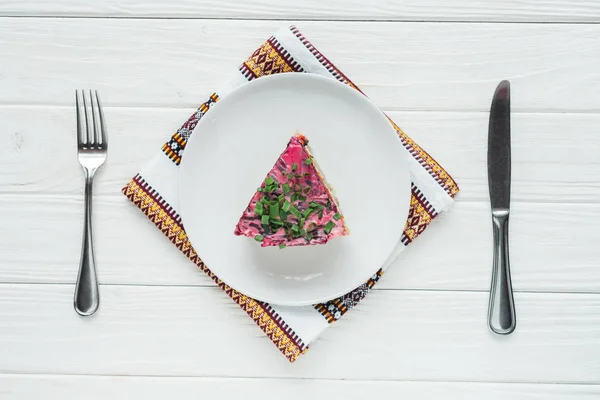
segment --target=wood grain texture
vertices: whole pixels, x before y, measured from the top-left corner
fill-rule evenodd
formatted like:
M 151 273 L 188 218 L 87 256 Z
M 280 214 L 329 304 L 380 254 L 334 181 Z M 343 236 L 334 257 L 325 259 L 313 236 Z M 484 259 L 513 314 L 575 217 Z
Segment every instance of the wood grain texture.
M 196 1 L 190 0 L 167 1 L 163 0 L 110 0 L 98 3 L 90 0 L 31 1 L 3 0 L 0 4 L 0 15 L 10 16 L 116 17 L 125 18 L 138 17 L 267 19 L 351 20 L 435 21 L 476 21 L 563 22 L 600 22 L 600 8 L 597 3 L 591 0 L 521 1 L 514 0 L 506 1 L 497 0 L 482 2 L 475 0 L 463 0 L 459 2 L 448 0 L 437 0 L 424 3 L 417 0 L 374 0 L 367 4 L 357 0 L 348 0 L 343 3 L 309 0 L 299 3 L 292 0 L 257 0 L 250 2 L 227 0 L 216 2 L 205 0 Z
M 387 110 L 467 110 L 488 111 L 493 90 L 501 79 L 512 81 L 513 111 L 600 111 L 600 25 L 496 24 L 335 22 L 303 22 L 297 25 L 312 42 L 348 75 L 381 107 Z M 0 18 L 0 58 L 11 61 L 0 63 L 0 104 L 16 104 L 73 105 L 73 89 L 92 86 L 101 91 L 106 106 L 124 105 L 194 107 L 220 83 L 224 81 L 255 48 L 280 27 L 288 26 L 290 22 L 274 21 L 104 19 Z
M 487 294 L 470 292 L 376 291 L 356 309 L 330 328 L 314 343 L 310 352 L 295 364 L 289 364 L 242 310 L 216 288 L 103 286 L 101 310 L 92 318 L 84 319 L 76 315 L 72 308 L 73 285 L 0 285 L 0 373 L 27 373 L 137 375 L 315 378 L 359 380 L 478 381 L 534 383 L 600 383 L 600 296 L 589 294 L 547 294 L 517 293 L 515 299 L 519 313 L 519 327 L 511 336 L 503 337 L 492 334 L 486 326 Z
M 513 115 L 512 128 L 513 133 L 512 156 L 513 161 L 512 202 L 557 202 L 598 203 L 600 195 L 600 143 L 597 138 L 600 114 L 534 114 L 526 113 Z M 0 136 L 0 186 L 0 194 L 65 195 L 83 196 L 82 173 L 76 158 L 75 141 L 75 107 L 0 106 L 0 118 L 2 125 Z M 387 114 L 447 169 L 461 187 L 460 201 L 489 201 L 486 164 L 488 113 L 418 112 L 403 112 L 391 111 Z M 132 177 L 157 153 L 162 145 L 191 113 L 193 109 L 106 108 L 105 111 L 110 141 L 110 146 L 107 164 L 101 169 L 96 181 L 95 192 L 97 196 L 120 196 L 120 189 Z
M 596 246 L 597 228 L 600 223 L 600 205 L 540 204 L 518 203 L 513 205 L 511 225 L 511 257 L 514 288 L 518 291 L 600 292 L 600 248 Z M 492 245 L 489 204 L 458 202 L 452 209 L 439 217 L 418 240 L 412 243 L 378 283 L 376 289 L 488 290 L 490 282 Z M 66 197 L 0 197 L 0 219 L 11 231 L 0 242 L 0 282 L 41 283 L 74 283 L 80 254 L 83 205 L 82 198 Z M 94 205 L 95 243 L 100 283 L 105 284 L 172 285 L 213 286 L 212 282 L 179 252 L 125 197 L 98 199 Z
M 415 0 L 362 2 L 277 1 L 133 0 L 94 2 L 87 0 L 28 1 L 0 0 L 0 218 L 4 227 L 0 236 L 0 399 L 67 399 L 263 398 L 282 391 L 288 399 L 392 397 L 416 399 L 593 399 L 600 397 L 600 247 L 596 243 L 600 217 L 600 79 L 600 5 L 592 0 L 518 1 L 435 0 L 426 4 Z M 204 97 L 234 72 L 242 60 L 274 31 L 293 22 L 409 134 L 449 170 L 462 188 L 457 204 L 437 220 L 397 261 L 365 301 L 320 337 L 306 356 L 290 366 L 249 318 L 186 259 L 118 191 L 137 172 Z M 508 337 L 493 336 L 485 326 L 491 263 L 491 235 L 485 163 L 489 103 L 496 83 L 509 78 L 513 91 L 513 204 L 511 226 L 511 255 L 518 319 L 517 331 Z M 106 109 L 111 145 L 108 162 L 97 178 L 95 205 L 96 241 L 101 287 L 101 309 L 93 318 L 82 319 L 73 312 L 72 299 L 80 249 L 82 214 L 82 177 L 75 156 L 73 90 L 90 87 L 99 89 Z
M 504 400 L 508 398 L 512 400 L 571 400 L 575 398 L 585 400 L 597 399 L 600 394 L 600 385 L 511 384 L 450 382 L 357 381 L 321 379 L 219 378 L 99 376 L 29 375 L 0 374 L 0 394 L 3 400 L 28 400 L 38 398 L 49 400 L 79 400 L 83 397 L 87 400 L 128 400 L 132 399 L 159 400 L 172 397 L 175 392 L 178 400 L 196 400 L 200 398 L 217 398 L 221 400 L 246 399 L 251 400 L 265 398 L 266 393 L 285 393 L 286 400 L 303 400 L 309 398 L 356 399 L 375 398 L 404 397 L 414 400 L 444 399 L 449 400 Z

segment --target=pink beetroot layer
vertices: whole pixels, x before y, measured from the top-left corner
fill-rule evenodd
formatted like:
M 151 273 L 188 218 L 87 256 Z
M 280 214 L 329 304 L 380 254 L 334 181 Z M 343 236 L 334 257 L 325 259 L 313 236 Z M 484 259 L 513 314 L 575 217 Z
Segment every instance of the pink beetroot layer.
M 336 220 L 333 216 L 341 214 L 335 201 L 331 196 L 315 166 L 311 156 L 305 148 L 307 141 L 303 135 L 296 135 L 291 138 L 287 146 L 267 176 L 275 180 L 280 185 L 271 193 L 256 191 L 235 228 L 235 235 L 254 238 L 258 235 L 263 237 L 261 247 L 284 245 L 289 246 L 299 246 L 324 244 L 333 238 L 347 235 L 347 231 L 343 217 Z M 321 205 L 321 217 L 318 211 L 313 212 L 305 219 L 303 227 L 313 236 L 309 240 L 306 236 L 294 237 L 282 227 L 277 229 L 264 227 L 261 223 L 261 216 L 256 214 L 257 203 L 266 196 L 273 200 L 277 199 L 280 195 L 284 195 L 286 200 L 293 206 L 302 213 L 308 208 L 316 209 L 314 203 Z M 306 201 L 298 200 L 291 202 L 291 197 L 295 189 L 303 188 Z M 285 221 L 294 224 L 299 224 L 300 219 L 292 214 L 288 214 Z M 329 221 L 335 224 L 328 234 L 325 228 Z M 285 195 L 283 188 L 283 184 L 288 184 L 292 190 Z M 266 179 L 260 186 L 261 190 L 267 186 Z M 308 159 L 312 161 L 309 163 L 304 161 Z M 295 163 L 296 170 L 292 171 Z M 290 180 L 290 174 L 294 174 Z

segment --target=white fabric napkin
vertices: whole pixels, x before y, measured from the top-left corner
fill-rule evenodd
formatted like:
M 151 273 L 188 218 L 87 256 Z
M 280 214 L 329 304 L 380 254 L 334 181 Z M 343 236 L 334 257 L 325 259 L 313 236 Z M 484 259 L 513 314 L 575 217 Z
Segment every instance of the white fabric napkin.
M 218 286 L 249 315 L 288 359 L 292 362 L 307 351 L 309 345 L 332 323 L 338 320 L 349 310 L 357 305 L 377 282 L 391 262 L 383 267 L 364 284 L 343 296 L 326 303 L 300 307 L 284 307 L 257 301 L 232 289 L 215 276 L 201 260 L 191 246 L 178 213 L 177 182 L 178 167 L 185 150 L 186 143 L 199 120 L 210 110 L 211 106 L 239 86 L 249 81 L 268 74 L 295 72 L 306 72 L 319 74 L 347 84 L 360 91 L 357 86 L 353 83 L 303 36 L 295 26 L 280 30 L 250 55 L 239 67 L 239 72 L 212 94 L 184 124 L 177 130 L 143 169 L 121 190 L 155 225 L 170 241 L 204 272 L 209 275 Z M 404 226 L 401 246 L 407 246 L 426 229 L 435 217 L 451 205 L 459 188 L 447 172 L 428 154 L 405 134 L 394 122 L 390 120 L 400 137 L 405 149 L 409 153 L 412 191 L 409 215 L 407 221 L 397 221 Z

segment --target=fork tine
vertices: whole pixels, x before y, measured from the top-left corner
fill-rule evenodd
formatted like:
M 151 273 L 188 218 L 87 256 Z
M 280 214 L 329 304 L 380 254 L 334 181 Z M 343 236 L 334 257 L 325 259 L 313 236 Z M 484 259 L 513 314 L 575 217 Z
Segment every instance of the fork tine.
M 85 92 L 86 91 L 82 90 L 82 95 L 84 112 L 86 124 L 86 139 L 84 142 L 87 146 L 91 146 L 93 145 L 92 140 L 90 129 L 90 121 L 88 117 L 87 105 L 86 100 Z
M 107 137 L 105 123 L 104 116 L 101 104 L 97 90 L 95 90 L 97 104 L 98 106 L 98 110 L 100 126 L 101 136 L 101 147 L 105 149 L 107 148 Z
M 93 135 L 92 146 L 93 147 L 99 146 L 99 140 L 100 140 L 97 127 L 97 120 L 95 108 L 94 102 L 95 103 L 93 95 L 91 90 L 89 90 L 90 101 L 91 105 L 92 121 L 92 131 Z
M 77 142 L 79 148 L 85 144 L 85 135 L 83 134 L 82 127 L 81 112 L 80 108 L 79 91 L 77 90 L 75 91 L 76 101 L 76 106 L 77 128 Z

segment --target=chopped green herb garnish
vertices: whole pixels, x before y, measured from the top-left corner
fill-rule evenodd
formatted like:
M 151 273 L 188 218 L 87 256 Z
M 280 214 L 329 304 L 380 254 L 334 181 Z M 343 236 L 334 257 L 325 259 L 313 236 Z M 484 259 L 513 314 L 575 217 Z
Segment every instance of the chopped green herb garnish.
M 293 224 L 291 228 L 292 232 L 296 233 L 299 232 L 299 228 L 297 224 Z
M 274 200 L 272 200 L 269 202 L 270 206 L 273 206 L 279 203 L 280 202 L 276 199 Z
M 291 196 L 291 202 L 296 202 L 294 201 L 298 200 L 298 195 L 295 193 L 294 192 Z
M 306 197 L 302 195 L 298 195 L 298 200 L 302 202 L 306 201 L 307 199 Z
M 264 237 L 265 236 L 260 235 L 256 235 L 254 238 L 256 241 L 261 242 L 263 241 Z
M 279 218 L 279 205 L 280 204 L 276 203 L 270 207 L 270 217 L 271 219 L 275 219 Z
M 307 208 L 302 214 L 302 215 L 304 218 L 308 218 L 308 216 L 315 210 L 312 208 Z
M 340 213 L 336 213 L 333 217 L 336 221 L 342 218 L 342 215 Z
M 271 176 L 268 176 L 265 181 L 265 182 L 267 185 L 271 185 L 276 182 L 275 181 Z
M 307 165 L 308 165 L 312 164 L 312 159 L 310 158 L 308 158 L 304 160 L 304 164 Z
M 255 213 L 258 215 L 262 215 L 263 211 L 263 204 L 261 202 L 257 202 L 255 208 Z
M 306 238 L 308 241 L 312 240 L 312 235 L 311 233 L 307 233 L 306 236 Z
M 324 228 L 324 232 L 328 235 L 335 226 L 335 223 L 333 221 L 329 221 L 325 226 Z
M 297 168 L 297 164 L 295 163 L 293 163 L 292 166 L 292 171 L 295 172 Z
M 303 228 L 304 227 L 305 219 L 306 218 L 300 218 L 299 225 L 300 228 Z
M 289 184 L 285 183 L 283 186 L 283 192 L 286 194 L 290 192 L 290 188 Z
M 301 236 L 305 236 L 307 232 L 305 231 L 307 230 L 301 229 L 300 229 L 299 233 Z
M 295 216 L 298 218 L 301 218 L 301 214 L 299 210 L 295 207 L 293 205 L 290 209 L 290 212 Z
M 318 218 L 321 219 L 323 218 L 323 212 L 321 209 L 318 213 Z
M 269 215 L 263 215 L 261 219 L 261 224 L 264 225 L 269 225 Z
M 288 212 L 290 208 L 291 205 L 289 201 L 285 200 L 282 206 L 282 210 L 286 212 Z
M 331 207 L 331 203 L 329 199 L 326 204 L 327 209 L 328 208 Z
M 279 247 L 279 249 L 282 249 L 286 247 L 288 245 L 284 244 L 280 244 Z
M 323 206 L 319 204 L 314 201 L 311 201 L 310 203 L 310 207 L 315 208 L 323 209 Z
M 257 192 L 262 192 L 263 190 L 263 188 L 259 187 L 257 188 Z
M 287 213 L 283 210 L 280 210 L 280 218 L 282 221 L 286 221 L 287 217 Z
M 280 220 L 272 220 L 270 221 L 271 225 L 278 227 L 280 227 L 284 226 L 284 222 Z

